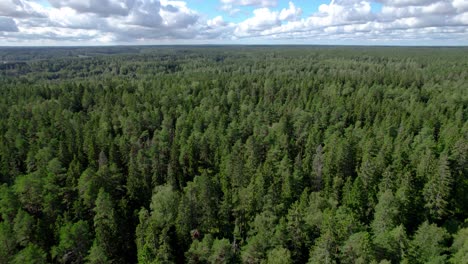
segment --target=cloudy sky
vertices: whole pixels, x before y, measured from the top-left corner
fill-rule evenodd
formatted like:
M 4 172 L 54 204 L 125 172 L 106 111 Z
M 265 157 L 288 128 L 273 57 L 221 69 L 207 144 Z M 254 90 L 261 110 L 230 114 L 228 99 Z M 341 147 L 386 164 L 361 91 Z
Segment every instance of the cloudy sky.
M 183 1 L 161 0 L 0 0 L 0 45 L 6 46 L 53 45 L 104 45 L 127 44 L 307 44 L 394 45 L 468 45 L 468 0 L 293 0 L 289 1 L 273 0 L 189 0 Z

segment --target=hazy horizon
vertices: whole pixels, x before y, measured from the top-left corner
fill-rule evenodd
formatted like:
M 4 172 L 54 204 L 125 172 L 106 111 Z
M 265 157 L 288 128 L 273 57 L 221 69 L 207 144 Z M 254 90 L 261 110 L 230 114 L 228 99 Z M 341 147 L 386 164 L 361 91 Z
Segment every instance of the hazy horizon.
M 86 45 L 59 45 L 61 44 L 52 45 L 0 45 L 0 49 L 3 48 L 94 48 L 117 47 L 283 47 L 281 46 L 288 47 L 367 47 L 386 48 L 384 47 L 393 48 L 432 48 L 468 48 L 468 44 L 459 45 L 453 44 L 455 45 L 414 45 L 382 44 L 343 44 L 293 44 L 295 43 L 287 44 L 212 44 L 206 43 L 208 44 L 102 44 L 92 45 L 94 44 Z

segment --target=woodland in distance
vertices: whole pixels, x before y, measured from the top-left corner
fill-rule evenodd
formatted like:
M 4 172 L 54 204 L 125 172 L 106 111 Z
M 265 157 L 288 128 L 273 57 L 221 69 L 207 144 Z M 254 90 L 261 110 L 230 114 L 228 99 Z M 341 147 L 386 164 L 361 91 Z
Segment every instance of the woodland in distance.
M 229 46 L 117 46 L 109 47 L 28 48 L 0 47 L 0 263 L 18 264 L 71 263 L 237 263 L 260 264 L 324 263 L 350 264 L 355 263 L 441 263 L 468 264 L 468 48 L 456 47 Z

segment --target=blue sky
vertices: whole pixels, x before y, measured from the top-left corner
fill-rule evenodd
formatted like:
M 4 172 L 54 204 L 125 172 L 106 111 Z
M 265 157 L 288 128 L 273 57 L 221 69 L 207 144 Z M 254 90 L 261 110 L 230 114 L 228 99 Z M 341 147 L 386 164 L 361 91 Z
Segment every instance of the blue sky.
M 187 2 L 189 7 L 200 12 L 201 13 L 206 15 L 209 17 L 214 17 L 220 14 L 226 14 L 229 12 L 224 12 L 220 9 L 222 5 L 219 0 L 192 0 Z M 295 1 L 291 1 L 298 6 L 304 11 L 302 17 L 306 17 L 311 15 L 317 12 L 320 5 L 325 4 L 329 4 L 331 1 L 323 0 L 299 0 Z M 242 6 L 236 7 L 243 11 L 231 16 L 229 15 L 226 16 L 226 21 L 238 23 L 248 18 L 253 11 L 256 7 L 252 5 L 250 6 Z M 382 4 L 377 2 L 371 2 L 372 11 L 376 13 L 380 11 L 382 7 Z M 289 1 L 278 1 L 275 8 L 278 9 L 288 8 Z
M 170 44 L 328 44 L 351 45 L 468 45 L 468 0 L 293 0 L 289 1 L 273 0 L 118 0 L 0 0 L 0 45 L 8 46 L 51 45 L 61 45 Z

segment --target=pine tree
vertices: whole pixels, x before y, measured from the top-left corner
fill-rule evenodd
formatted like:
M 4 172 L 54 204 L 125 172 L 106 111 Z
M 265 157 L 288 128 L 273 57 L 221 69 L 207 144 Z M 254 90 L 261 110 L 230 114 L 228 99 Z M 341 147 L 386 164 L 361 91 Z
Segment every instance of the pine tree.
M 440 219 L 449 213 L 448 203 L 451 190 L 452 179 L 448 162 L 446 155 L 442 155 L 439 160 L 438 169 L 434 172 L 430 174 L 428 181 L 425 185 L 423 192 L 426 203 L 425 206 L 429 211 L 430 215 L 435 219 Z
M 46 259 L 47 254 L 43 249 L 38 246 L 34 244 L 28 244 L 27 246 L 16 254 L 11 262 L 13 264 L 21 264 L 25 263 L 38 264 L 46 264 L 47 262 L 47 257 Z
M 454 241 L 451 247 L 451 250 L 453 254 L 451 260 L 450 258 L 450 263 L 457 264 L 468 264 L 468 228 L 462 228 L 456 233 L 454 237 Z
M 11 258 L 13 257 L 17 248 L 16 240 L 14 236 L 15 235 L 10 223 L 6 221 L 2 221 L 4 222 L 0 222 L 0 244 L 2 245 L 0 248 L 0 262 L 3 263 L 10 263 Z
M 446 263 L 447 256 L 444 254 L 447 250 L 446 245 L 448 237 L 449 237 L 447 231 L 442 228 L 438 227 L 434 224 L 430 224 L 426 221 L 420 225 L 414 236 L 413 240 L 410 243 L 411 250 L 410 251 L 410 259 L 412 263 Z
M 112 259 L 116 257 L 119 248 L 116 246 L 118 242 L 118 228 L 116 220 L 116 215 L 114 207 L 110 195 L 101 188 L 98 195 L 96 199 L 95 206 L 93 210 L 95 212 L 94 221 L 94 227 L 96 236 L 94 248 L 99 248 L 108 259 Z
M 82 263 L 87 254 L 87 253 L 90 248 L 92 239 L 92 235 L 87 222 L 81 220 L 75 223 L 67 223 L 60 228 L 59 239 L 59 245 L 52 247 L 52 257 L 56 259 L 59 263 Z
M 340 249 L 341 254 L 340 259 L 340 263 L 346 264 L 347 263 L 359 263 L 363 264 L 367 263 L 371 263 L 375 260 L 374 253 L 374 249 L 372 244 L 372 240 L 370 234 L 366 232 L 359 232 L 351 235 L 343 244 Z

